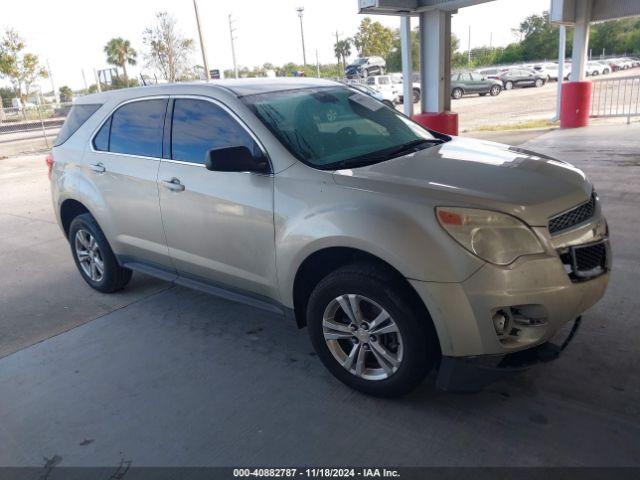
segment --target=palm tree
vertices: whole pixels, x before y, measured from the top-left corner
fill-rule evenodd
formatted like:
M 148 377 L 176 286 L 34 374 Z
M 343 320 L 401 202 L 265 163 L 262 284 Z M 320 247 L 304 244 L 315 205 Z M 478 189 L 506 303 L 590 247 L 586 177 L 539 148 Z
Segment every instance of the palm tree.
M 113 38 L 108 42 L 104 48 L 104 50 L 107 56 L 107 61 L 109 64 L 121 67 L 123 70 L 125 84 L 128 88 L 129 84 L 126 66 L 127 64 L 132 65 L 136 65 L 137 52 L 131 46 L 130 41 L 119 38 Z
M 351 42 L 349 38 L 344 40 L 340 40 L 335 43 L 334 48 L 334 52 L 337 58 L 342 60 L 343 65 L 343 69 L 346 68 L 346 58 L 351 55 Z

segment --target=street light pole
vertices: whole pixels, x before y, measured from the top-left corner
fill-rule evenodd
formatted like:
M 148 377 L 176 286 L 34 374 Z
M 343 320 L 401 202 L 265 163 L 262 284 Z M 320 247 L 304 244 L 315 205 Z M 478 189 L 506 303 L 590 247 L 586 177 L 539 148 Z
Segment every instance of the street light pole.
M 234 33 L 235 30 L 232 25 L 233 24 L 232 15 L 230 14 L 228 15 L 229 21 L 229 25 L 231 44 L 231 48 L 233 64 L 235 77 L 237 80 L 238 76 L 238 70 L 236 60 L 234 41 L 235 40 Z
M 304 7 L 298 7 L 297 10 L 300 21 L 301 37 L 302 41 L 303 59 L 303 63 L 306 67 L 307 64 L 306 57 L 305 43 L 304 41 L 303 20 L 302 22 L 303 17 Z
M 200 43 L 204 69 L 205 71 L 205 77 L 206 81 L 210 81 L 210 72 L 208 66 L 207 58 L 206 53 L 200 21 L 198 8 L 197 1 L 193 0 L 194 7 L 199 38 Z

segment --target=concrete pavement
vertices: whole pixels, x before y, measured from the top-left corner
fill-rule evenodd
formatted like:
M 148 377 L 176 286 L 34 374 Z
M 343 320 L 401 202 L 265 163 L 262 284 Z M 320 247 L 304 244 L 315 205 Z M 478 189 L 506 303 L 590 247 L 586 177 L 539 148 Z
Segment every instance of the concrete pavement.
M 434 390 L 431 378 L 409 397 L 393 401 L 370 398 L 351 391 L 332 378 L 315 357 L 305 331 L 299 331 L 286 319 L 140 276 L 123 293 L 112 296 L 94 294 L 76 272 L 66 244 L 53 220 L 41 158 L 0 160 L 0 315 L 1 348 L 10 342 L 0 362 L 0 465 L 40 465 L 57 455 L 61 465 L 107 466 L 130 460 L 133 465 L 413 465 L 640 466 L 640 338 L 637 327 L 640 275 L 638 209 L 640 198 L 640 127 L 619 125 L 570 131 L 542 132 L 523 145 L 574 162 L 595 181 L 611 226 L 614 252 L 614 272 L 607 296 L 584 316 L 583 327 L 561 360 L 496 384 L 476 395 L 451 395 Z

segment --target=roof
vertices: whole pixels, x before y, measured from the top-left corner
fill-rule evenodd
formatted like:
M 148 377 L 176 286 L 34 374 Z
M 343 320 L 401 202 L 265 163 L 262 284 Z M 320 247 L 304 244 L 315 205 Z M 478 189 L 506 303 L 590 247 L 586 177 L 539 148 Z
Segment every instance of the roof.
M 125 89 L 114 90 L 78 97 L 76 104 L 102 103 L 115 97 L 134 98 L 138 96 L 161 95 L 174 94 L 182 91 L 191 89 L 195 86 L 223 89 L 239 97 L 250 95 L 286 90 L 343 85 L 334 81 L 315 78 L 295 77 L 286 77 L 282 78 L 257 78 L 214 80 L 207 82 L 202 81 L 152 85 Z

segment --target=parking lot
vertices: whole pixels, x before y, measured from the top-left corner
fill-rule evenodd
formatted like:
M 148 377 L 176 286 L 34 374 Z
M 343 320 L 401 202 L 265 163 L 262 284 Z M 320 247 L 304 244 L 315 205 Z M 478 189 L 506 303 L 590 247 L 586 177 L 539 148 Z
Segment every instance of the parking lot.
M 13 156 L 0 162 L 0 319 L 0 465 L 114 466 L 129 461 L 135 466 L 298 465 L 561 466 L 640 466 L 640 359 L 637 314 L 639 308 L 640 258 L 637 247 L 640 194 L 639 124 L 618 125 L 511 134 L 483 132 L 481 137 L 515 143 L 576 163 L 595 182 L 613 233 L 614 270 L 607 296 L 585 315 L 581 331 L 560 360 L 493 385 L 477 395 L 456 395 L 435 391 L 432 377 L 410 396 L 397 400 L 381 400 L 360 395 L 337 382 L 316 359 L 306 333 L 282 318 L 137 274 L 127 289 L 115 295 L 101 295 L 88 287 L 76 271 L 67 244 L 54 221 L 43 155 Z M 538 95 L 556 88 L 552 86 L 508 92 L 509 98 L 521 98 L 526 105 L 540 104 Z M 454 105 L 499 104 L 489 98 L 468 98 Z

